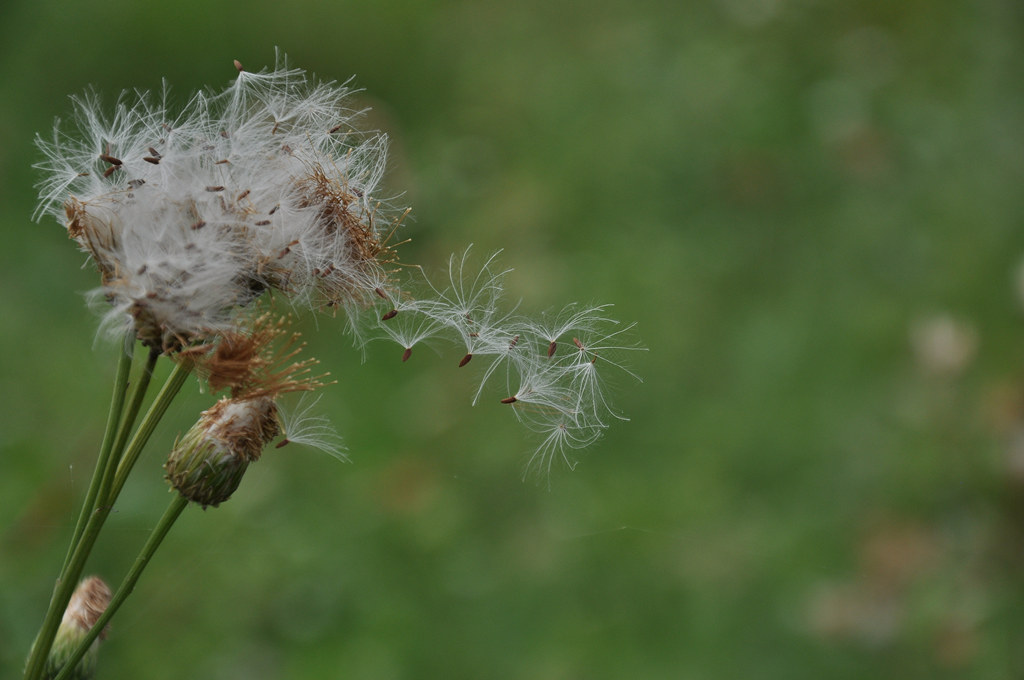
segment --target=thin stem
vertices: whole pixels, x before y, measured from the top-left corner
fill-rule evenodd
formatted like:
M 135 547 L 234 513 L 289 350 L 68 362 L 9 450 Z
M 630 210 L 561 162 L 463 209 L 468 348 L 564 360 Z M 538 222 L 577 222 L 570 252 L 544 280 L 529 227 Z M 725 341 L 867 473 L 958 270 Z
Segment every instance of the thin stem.
M 115 378 L 115 386 L 109 410 L 105 433 L 90 485 L 77 522 L 62 569 L 63 574 L 80 539 L 89 517 L 94 509 L 103 481 L 103 473 L 107 465 L 117 435 L 129 382 L 129 377 L 133 356 L 133 346 L 126 336 Z
M 38 680 L 42 673 L 62 616 L 76 585 L 76 578 L 68 578 L 68 571 L 75 553 L 93 513 L 100 493 L 104 475 L 116 435 L 124 404 L 132 361 L 132 344 L 126 336 L 118 364 L 105 432 L 90 485 L 85 499 L 63 564 L 42 625 L 31 650 L 24 676 L 26 680 Z
M 100 498 L 105 505 L 112 506 L 116 495 L 110 497 L 109 492 L 114 478 L 115 471 L 120 463 L 126 442 L 134 424 L 149 386 L 156 363 L 161 353 L 158 349 L 152 348 L 149 353 L 141 375 L 136 383 L 135 387 L 108 461 L 101 488 Z
M 109 465 L 110 471 L 100 481 L 100 490 L 104 491 L 101 503 L 94 503 L 86 524 L 63 570 L 43 626 L 31 653 L 24 680 L 39 680 L 61 619 L 96 539 L 120 492 L 132 467 L 161 418 L 180 389 L 191 370 L 191 365 L 186 362 L 177 364 L 147 412 L 117 466 L 116 474 L 111 481 L 114 465 Z M 103 464 L 107 467 L 109 452 Z M 151 354 L 150 360 L 155 361 Z
M 143 570 L 177 519 L 188 503 L 186 499 L 177 493 L 154 530 L 111 600 L 107 608 L 81 642 L 54 680 L 67 680 L 73 672 L 75 667 L 118 609 L 132 592 Z
M 107 496 L 107 505 L 112 505 L 122 489 L 127 477 L 152 433 L 191 371 L 192 365 L 186 361 L 177 364 L 154 401 L 120 460 L 114 480 Z

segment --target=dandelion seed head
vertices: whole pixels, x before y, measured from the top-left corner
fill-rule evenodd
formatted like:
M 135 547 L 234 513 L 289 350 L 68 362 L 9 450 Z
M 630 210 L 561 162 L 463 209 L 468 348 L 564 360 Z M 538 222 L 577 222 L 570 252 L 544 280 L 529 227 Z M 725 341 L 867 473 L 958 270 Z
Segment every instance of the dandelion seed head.
M 377 196 L 385 167 L 387 136 L 360 129 L 360 112 L 352 108 L 349 85 L 317 81 L 279 56 L 274 68 L 251 72 L 235 61 L 232 82 L 222 90 L 195 93 L 181 109 L 170 107 L 168 86 L 156 93 L 123 94 L 108 111 L 94 92 L 72 98 L 75 116 L 71 127 L 57 122 L 50 137 L 36 137 L 44 156 L 36 217 L 54 216 L 97 268 L 100 283 L 89 298 L 103 309 L 101 330 L 115 336 L 131 331 L 145 345 L 193 363 L 214 392 L 229 391 L 180 442 L 181 485 L 193 489 L 204 463 L 221 470 L 219 492 L 195 497 L 207 505 L 227 496 L 269 439 L 283 429 L 286 442 L 304 443 L 341 456 L 328 424 L 301 407 L 290 417 L 275 404 L 282 394 L 320 388 L 322 376 L 311 376 L 313 361 L 295 359 L 300 346 L 281 321 L 259 313 L 260 299 L 273 296 L 297 312 L 306 307 L 342 314 L 358 345 L 379 337 L 399 344 L 405 362 L 419 345 L 456 344 L 459 369 L 481 375 L 472 404 L 488 391 L 541 439 L 530 468 L 550 470 L 553 461 L 598 439 L 611 419 L 624 419 L 607 398 L 608 372 L 633 376 L 622 354 L 639 348 L 627 340 L 632 325 L 623 326 L 609 316 L 610 306 L 573 303 L 552 314 L 529 318 L 505 300 L 505 274 L 495 252 L 478 265 L 471 248 L 451 257 L 438 285 L 416 268 L 400 267 L 392 237 L 407 213 L 397 213 Z
M 58 121 L 51 138 L 36 138 L 46 158 L 36 166 L 43 172 L 37 217 L 48 213 L 64 223 L 70 236 L 91 257 L 100 273 L 101 294 L 112 307 L 104 325 L 115 329 L 134 328 L 143 342 L 169 351 L 229 329 L 238 311 L 269 289 L 288 295 L 295 304 L 334 309 L 365 305 L 375 289 L 387 285 L 387 264 L 396 257 L 386 240 L 395 222 L 375 194 L 384 170 L 387 141 L 383 134 L 358 132 L 358 113 L 347 106 L 352 91 L 343 84 L 316 82 L 280 57 L 275 69 L 258 72 L 239 70 L 232 84 L 219 93 L 198 93 L 177 113 L 168 105 L 168 93 L 123 95 L 107 115 L 95 93 L 73 98 L 77 129 L 66 132 Z

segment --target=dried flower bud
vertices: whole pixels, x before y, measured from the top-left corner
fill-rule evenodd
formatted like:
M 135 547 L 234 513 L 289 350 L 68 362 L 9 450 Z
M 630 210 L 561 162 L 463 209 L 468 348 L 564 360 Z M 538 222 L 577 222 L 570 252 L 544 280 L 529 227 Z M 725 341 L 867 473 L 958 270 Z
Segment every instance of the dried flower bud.
M 278 409 L 272 397 L 261 396 L 241 399 L 224 398 L 202 414 L 199 421 L 182 437 L 177 441 L 165 465 L 169 482 L 182 496 L 204 507 L 217 506 L 228 499 L 237 488 L 249 464 L 259 458 L 264 447 L 280 433 Z
M 97 577 L 90 577 L 83 580 L 76 589 L 66 609 L 48 658 L 44 677 L 53 678 L 62 670 L 81 642 L 107 608 L 113 594 L 104 581 Z M 91 680 L 95 675 L 99 642 L 107 636 L 105 629 L 91 646 L 70 676 L 71 680 Z

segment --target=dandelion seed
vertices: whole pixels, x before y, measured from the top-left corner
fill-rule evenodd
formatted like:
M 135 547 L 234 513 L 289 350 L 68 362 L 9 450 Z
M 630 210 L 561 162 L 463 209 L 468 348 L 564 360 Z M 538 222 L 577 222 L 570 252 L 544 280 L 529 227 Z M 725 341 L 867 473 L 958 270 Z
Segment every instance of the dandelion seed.
M 412 352 L 412 348 L 410 347 L 406 347 L 402 355 L 402 362 L 406 362 L 411 356 Z
M 459 368 L 461 368 L 468 364 L 472 360 L 473 356 L 471 353 L 467 353 L 462 359 L 459 363 Z
M 381 320 L 386 321 L 391 319 L 398 315 L 398 309 L 393 309 L 382 315 Z

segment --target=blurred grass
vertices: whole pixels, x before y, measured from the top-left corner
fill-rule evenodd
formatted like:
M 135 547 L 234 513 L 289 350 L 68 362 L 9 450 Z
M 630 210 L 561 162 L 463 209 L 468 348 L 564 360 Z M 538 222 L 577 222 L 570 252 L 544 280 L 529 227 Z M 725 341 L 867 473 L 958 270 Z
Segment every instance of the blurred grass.
M 612 429 L 574 472 L 556 471 L 549 490 L 518 481 L 531 443 L 498 405 L 468 406 L 473 377 L 453 369 L 458 357 L 422 353 L 404 365 L 391 345 L 372 346 L 364 365 L 336 321 L 307 322 L 312 350 L 340 381 L 320 402 L 347 440 L 352 465 L 287 448 L 253 467 L 238 495 L 218 510 L 187 512 L 118 619 L 101 659 L 103 677 L 314 678 L 859 678 L 1012 677 L 1024 674 L 1024 360 L 1019 267 L 1024 254 L 1023 9 L 1009 0 L 842 4 L 764 0 L 706 2 L 336 3 L 177 3 L 173 11 L 141 3 L 8 0 L 0 11 L 0 200 L 5 246 L 0 255 L 0 666 L 13 678 L 36 629 L 99 441 L 114 359 L 111 347 L 93 342 L 95 321 L 78 294 L 96 281 L 57 224 L 32 225 L 34 135 L 68 112 L 69 93 L 157 87 L 165 76 L 180 95 L 229 81 L 233 57 L 254 69 L 271 62 L 276 44 L 297 64 L 332 80 L 356 75 L 374 124 L 394 137 L 388 187 L 414 208 L 403 259 L 438 271 L 451 251 L 504 248 L 511 296 L 536 311 L 574 300 L 615 303 L 618 318 L 637 321 L 648 352 L 633 358 L 642 386 L 621 380 L 615 401 L 633 420 Z M 141 465 L 89 569 L 114 582 L 121 576 L 165 503 L 161 451 L 208 401 L 197 393 L 175 406 Z

